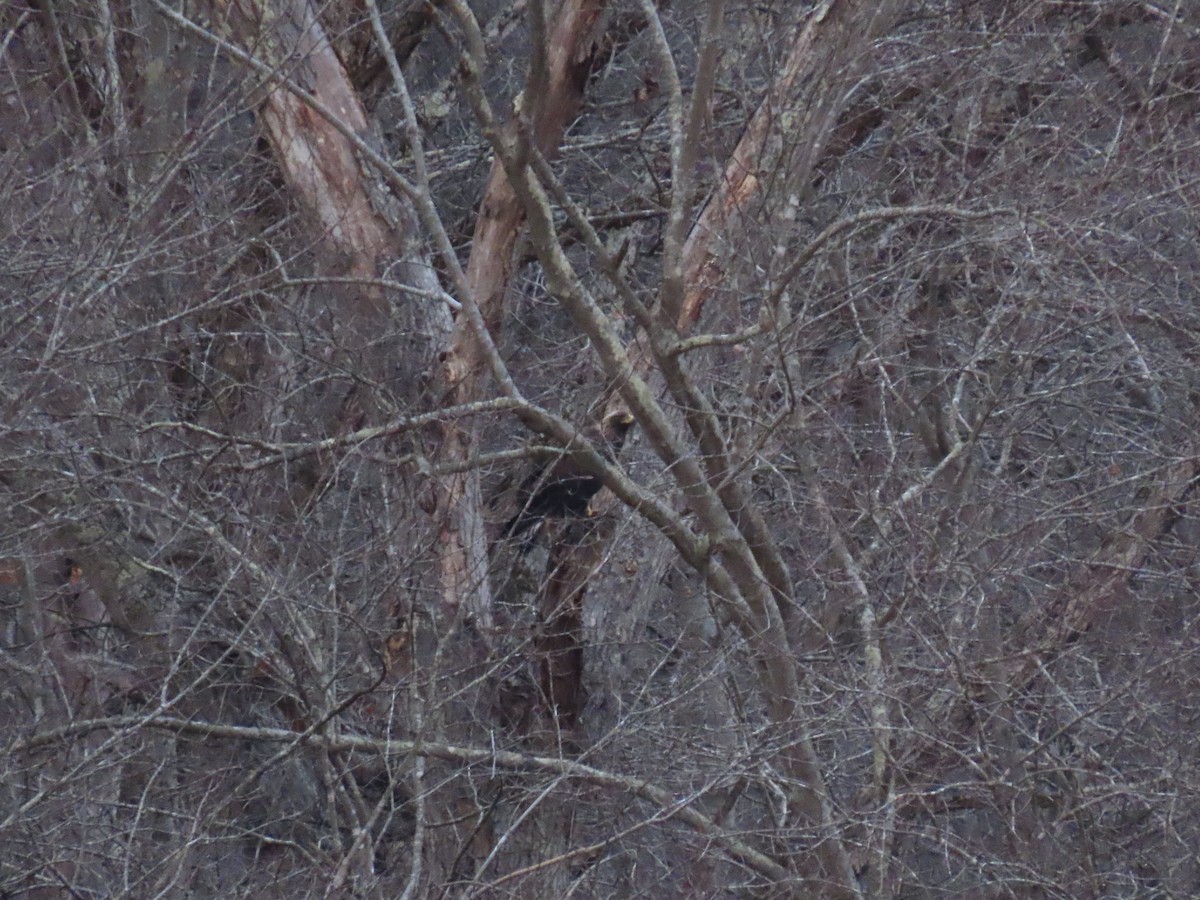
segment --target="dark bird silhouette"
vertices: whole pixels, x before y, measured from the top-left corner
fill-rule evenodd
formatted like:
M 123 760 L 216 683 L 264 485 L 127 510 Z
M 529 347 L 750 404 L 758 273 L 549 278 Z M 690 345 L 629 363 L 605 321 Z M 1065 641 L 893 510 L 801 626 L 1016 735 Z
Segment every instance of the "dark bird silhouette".
M 539 460 L 531 473 L 524 478 L 517 492 L 520 509 L 506 525 L 503 533 L 507 537 L 518 536 L 548 517 L 573 518 L 586 516 L 591 500 L 604 484 L 597 475 L 584 469 L 578 460 L 569 455 L 559 455 L 549 461 Z M 634 420 L 628 412 L 608 416 L 601 426 L 588 429 L 582 432 L 593 444 L 607 462 L 614 461 L 619 453 Z

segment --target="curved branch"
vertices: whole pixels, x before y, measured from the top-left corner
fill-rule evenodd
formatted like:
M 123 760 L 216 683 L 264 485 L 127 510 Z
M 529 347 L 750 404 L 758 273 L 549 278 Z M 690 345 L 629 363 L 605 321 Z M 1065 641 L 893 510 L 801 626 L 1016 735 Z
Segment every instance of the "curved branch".
M 784 866 L 727 833 L 716 823 L 667 790 L 638 777 L 627 776 L 564 759 L 522 754 L 509 751 L 479 749 L 438 742 L 386 739 L 355 735 L 301 735 L 285 729 L 228 725 L 172 717 L 121 716 L 81 721 L 14 742 L 6 750 L 11 755 L 56 745 L 68 739 L 98 731 L 133 731 L 148 728 L 182 734 L 244 741 L 303 744 L 331 751 L 393 756 L 413 755 L 436 758 L 448 762 L 519 772 L 554 775 L 628 793 L 659 807 L 663 819 L 678 819 L 714 842 L 732 857 L 754 871 L 778 883 L 793 882 L 795 877 Z

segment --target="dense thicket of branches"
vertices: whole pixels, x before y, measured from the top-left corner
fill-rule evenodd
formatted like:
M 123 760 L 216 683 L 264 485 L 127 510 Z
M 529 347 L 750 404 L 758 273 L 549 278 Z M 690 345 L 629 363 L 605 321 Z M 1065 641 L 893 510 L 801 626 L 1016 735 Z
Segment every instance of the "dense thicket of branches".
M 1200 516 L 1200 309 L 1200 10 L 1187 3 L 825 0 L 819 3 L 394 0 L 19 0 L 0 9 L 0 704 L 0 895 L 7 897 L 1188 897 L 1200 895 Z M 521 516 L 536 494 L 526 471 L 601 479 L 586 514 Z M 634 421 L 619 455 L 594 437 L 601 422 Z

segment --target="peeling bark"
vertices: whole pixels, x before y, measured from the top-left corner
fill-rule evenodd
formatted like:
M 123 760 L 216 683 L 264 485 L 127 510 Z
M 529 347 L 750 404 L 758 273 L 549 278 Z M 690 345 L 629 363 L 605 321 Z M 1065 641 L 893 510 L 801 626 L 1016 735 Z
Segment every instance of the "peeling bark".
M 523 97 L 538 97 L 536 103 L 527 99 L 508 128 L 506 142 L 516 144 L 531 139 L 538 152 L 552 158 L 567 127 L 580 110 L 596 47 L 595 31 L 606 3 L 601 0 L 571 0 L 561 8 L 547 42 L 544 82 L 532 72 Z M 455 609 L 465 600 L 472 616 L 488 630 L 491 625 L 491 598 L 487 575 L 487 546 L 481 512 L 482 501 L 478 471 L 470 470 L 443 479 L 441 502 L 443 521 L 441 561 L 445 605 Z M 513 253 L 525 216 L 500 159 L 494 163 L 480 205 L 467 272 L 467 288 L 489 329 L 496 331 L 503 316 L 504 299 L 513 271 Z M 459 317 L 442 366 L 455 403 L 469 402 L 482 395 L 486 368 L 478 338 L 466 317 Z M 440 459 L 447 463 L 462 462 L 478 452 L 478 436 L 452 423 L 444 429 Z

